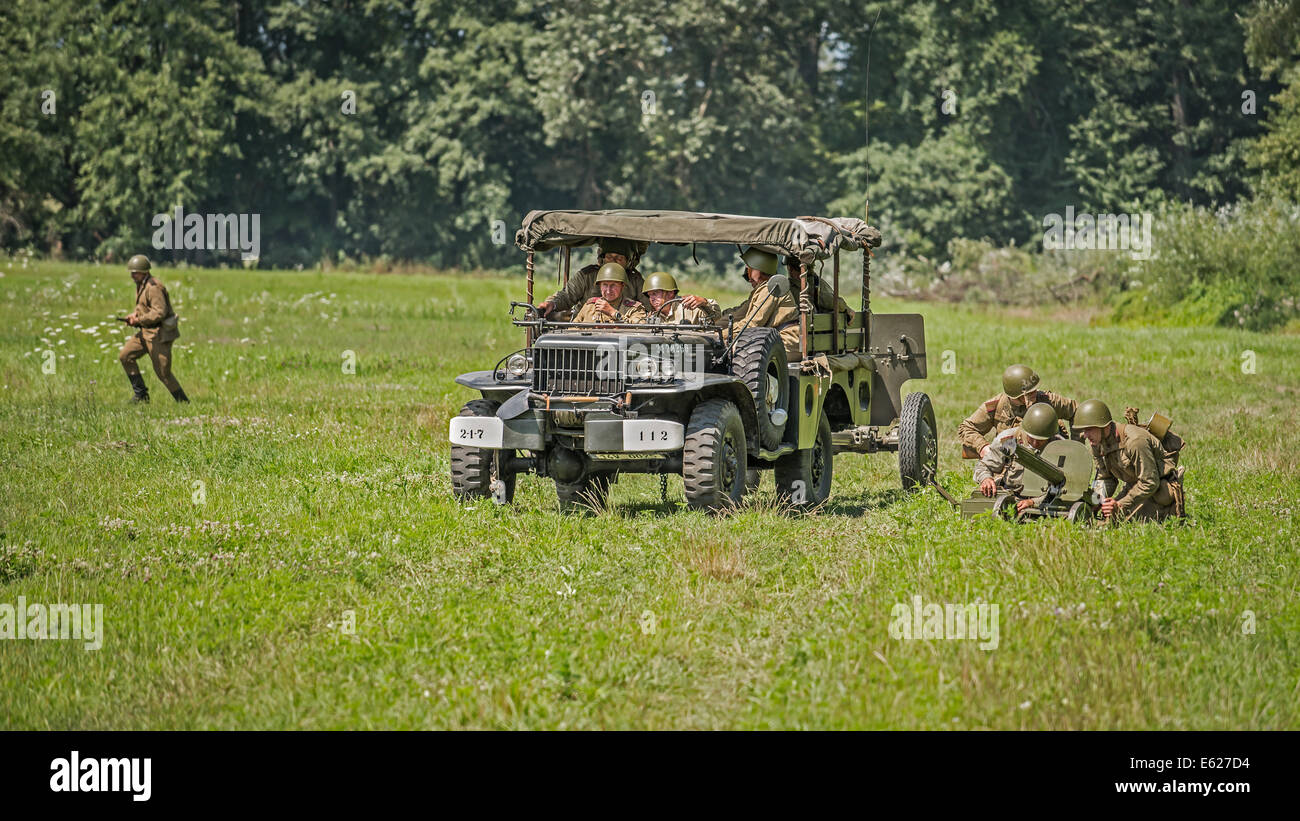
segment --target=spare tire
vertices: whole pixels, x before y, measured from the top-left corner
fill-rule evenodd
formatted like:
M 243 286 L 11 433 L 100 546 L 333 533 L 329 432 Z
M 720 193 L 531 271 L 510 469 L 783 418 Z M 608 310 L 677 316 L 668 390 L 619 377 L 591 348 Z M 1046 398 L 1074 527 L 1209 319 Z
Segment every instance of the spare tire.
M 773 328 L 746 328 L 739 336 L 735 346 L 731 366 L 732 375 L 743 381 L 754 400 L 759 436 L 762 447 L 774 450 L 782 441 L 785 424 L 777 425 L 770 416 L 775 409 L 788 410 L 789 396 L 789 381 L 785 348 L 779 332 Z

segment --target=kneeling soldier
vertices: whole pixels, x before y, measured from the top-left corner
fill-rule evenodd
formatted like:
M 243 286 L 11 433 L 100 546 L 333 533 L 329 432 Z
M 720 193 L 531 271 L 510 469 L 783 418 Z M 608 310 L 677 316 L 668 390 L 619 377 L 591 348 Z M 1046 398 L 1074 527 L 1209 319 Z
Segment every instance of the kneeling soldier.
M 582 306 L 573 322 L 602 322 L 635 323 L 643 322 L 648 315 L 641 303 L 623 297 L 628 283 L 625 269 L 617 263 L 605 263 L 596 274 L 596 281 L 602 296 L 592 298 Z
M 974 478 L 984 496 L 991 497 L 999 490 L 1010 493 L 1017 498 L 1016 509 L 1017 514 L 1040 503 L 1041 498 L 1024 498 L 1024 467 L 1008 455 L 1007 451 L 998 446 L 1002 442 L 1013 437 L 1019 447 L 1029 447 L 1035 453 L 1040 453 L 1051 440 L 1064 438 L 1059 431 L 1057 414 L 1049 403 L 1037 403 L 1028 408 L 1020 425 L 1003 431 L 986 450 L 974 470 Z
M 1107 405 L 1099 400 L 1092 399 L 1080 404 L 1073 424 L 1091 445 L 1099 479 L 1105 491 L 1101 509 L 1102 516 L 1117 521 L 1140 520 L 1162 520 L 1172 515 L 1185 516 L 1182 477 L 1182 468 L 1177 467 L 1175 455 L 1167 452 L 1156 437 L 1143 427 L 1133 424 L 1116 424 Z M 1117 499 L 1114 495 L 1120 480 L 1125 486 Z
M 119 352 L 119 360 L 132 386 L 136 402 L 149 402 L 149 392 L 135 361 L 147 353 L 150 357 L 155 373 L 177 402 L 189 402 L 188 398 L 171 371 L 171 350 L 173 341 L 179 338 L 178 319 L 172 308 L 167 289 L 150 274 L 151 262 L 143 255 L 135 255 L 128 262 L 128 270 L 136 285 L 136 309 L 126 317 L 127 324 L 141 329 L 135 336 L 130 338 Z
M 1027 366 L 1017 364 L 1007 368 L 1002 376 L 1003 392 L 985 402 L 960 424 L 958 432 L 963 458 L 978 458 L 984 455 L 989 445 L 984 436 L 991 431 L 995 435 L 1018 425 L 1027 408 L 1034 403 L 1047 403 L 1053 408 L 1059 420 L 1073 420 L 1077 406 L 1075 401 L 1055 393 L 1038 389 L 1039 376 Z

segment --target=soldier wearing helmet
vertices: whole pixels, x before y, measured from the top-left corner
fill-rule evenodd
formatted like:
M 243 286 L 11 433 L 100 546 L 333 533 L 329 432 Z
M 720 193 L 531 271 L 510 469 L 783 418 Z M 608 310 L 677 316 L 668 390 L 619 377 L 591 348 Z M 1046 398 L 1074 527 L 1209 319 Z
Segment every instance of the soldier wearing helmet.
M 779 261 L 776 255 L 751 246 L 740 256 L 746 265 L 741 275 L 750 285 L 752 294 L 740 305 L 722 312 L 722 319 L 734 318 L 734 332 L 738 334 L 748 327 L 774 327 L 780 332 L 789 361 L 799 360 L 800 353 L 799 311 L 792 294 L 788 291 L 779 297 L 773 296 L 767 286 L 768 281 L 777 274 Z M 688 297 L 683 299 L 683 305 L 698 308 L 700 297 Z
M 1013 459 L 1002 445 L 1009 440 L 1015 440 L 1017 447 L 1028 447 L 1035 453 L 1040 453 L 1051 440 L 1064 438 L 1060 432 L 1056 410 L 1046 402 L 1034 403 L 1027 409 L 1019 426 L 1006 429 L 997 435 L 974 469 L 974 477 L 980 492 L 987 497 L 991 497 L 999 490 L 1013 494 L 1017 499 L 1016 512 L 1020 513 L 1041 502 L 1041 498 L 1028 498 L 1024 496 L 1024 467 Z
M 1117 521 L 1140 520 L 1162 520 L 1171 515 L 1181 517 L 1185 515 L 1182 468 L 1177 466 L 1177 454 L 1168 452 L 1153 434 L 1140 425 L 1114 422 L 1109 406 L 1099 400 L 1091 399 L 1079 405 L 1073 426 L 1080 431 L 1092 447 L 1103 497 L 1101 512 L 1103 517 Z M 1121 480 L 1125 485 L 1117 498 L 1115 492 Z
M 1048 403 L 1057 415 L 1058 423 L 1074 419 L 1077 406 L 1075 401 L 1053 392 L 1038 389 L 1039 376 L 1027 366 L 1016 364 L 1007 368 L 1002 377 L 1003 392 L 983 403 L 959 425 L 958 436 L 964 458 L 982 458 L 990 444 L 984 437 L 991 432 L 995 435 L 1017 426 L 1029 407 L 1037 403 Z
M 624 268 L 616 263 L 605 263 L 598 271 L 594 279 L 601 295 L 587 301 L 574 319 L 575 322 L 611 322 L 634 323 L 643 322 L 648 315 L 641 303 L 625 296 L 628 282 L 627 274 Z
M 645 295 L 650 304 L 650 319 L 671 324 L 711 324 L 722 314 L 716 301 L 697 297 L 685 297 L 678 299 L 678 286 L 674 277 L 666 272 L 654 272 L 645 280 Z M 687 299 L 691 300 L 690 308 L 685 304 Z
M 127 324 L 140 329 L 119 351 L 119 360 L 133 388 L 135 402 L 149 402 L 149 394 L 136 360 L 148 353 L 156 375 L 177 402 L 189 402 L 188 398 L 171 371 L 171 344 L 179 337 L 178 318 L 172 307 L 167 290 L 151 273 L 151 263 L 145 255 L 134 255 L 128 262 L 127 268 L 136 285 L 136 308 L 125 320 Z
M 631 241 L 617 238 L 602 238 L 597 245 L 597 262 L 584 267 L 570 277 L 564 286 L 537 306 L 543 316 L 553 312 L 567 311 L 572 308 L 583 305 L 593 298 L 602 295 L 595 277 L 603 264 L 615 263 L 627 272 L 627 298 L 638 300 L 647 305 L 642 293 L 643 277 L 636 267 L 641 255 L 637 244 Z

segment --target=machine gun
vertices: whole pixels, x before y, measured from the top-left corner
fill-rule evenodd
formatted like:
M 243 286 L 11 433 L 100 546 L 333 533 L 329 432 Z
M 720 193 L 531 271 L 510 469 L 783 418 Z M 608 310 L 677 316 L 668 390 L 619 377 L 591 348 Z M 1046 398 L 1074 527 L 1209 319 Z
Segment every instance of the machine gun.
M 1042 497 L 1042 501 L 1018 516 L 1015 512 L 1016 496 L 1006 492 L 996 494 L 990 499 L 977 490 L 960 505 L 962 517 L 967 518 L 987 512 L 1007 518 L 1016 518 L 1021 521 L 1042 517 L 1059 518 L 1081 523 L 1093 519 L 1102 500 L 1093 487 L 1094 462 L 1090 448 L 1086 443 L 1070 440 L 1052 440 L 1038 454 L 1009 437 L 998 445 L 1014 460 L 1025 468 L 1023 498 Z

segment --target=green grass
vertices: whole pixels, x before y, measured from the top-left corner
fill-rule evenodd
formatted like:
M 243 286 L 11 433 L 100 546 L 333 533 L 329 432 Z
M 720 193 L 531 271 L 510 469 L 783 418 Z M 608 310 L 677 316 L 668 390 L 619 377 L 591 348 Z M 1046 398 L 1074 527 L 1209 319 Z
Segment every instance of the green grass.
M 1300 686 L 1297 536 L 1300 337 L 1215 329 L 1090 328 L 1061 316 L 1032 319 L 959 307 L 876 303 L 877 309 L 925 312 L 932 378 L 910 386 L 930 393 L 946 436 L 940 466 L 950 491 L 968 492 L 970 463 L 959 461 L 951 435 L 963 415 L 995 392 L 1004 365 L 1025 360 L 1057 391 L 1168 412 L 1187 441 L 1190 522 L 1083 531 L 1060 521 L 1031 526 L 961 521 L 935 493 L 902 494 L 891 454 L 837 458 L 833 500 L 819 516 L 790 515 L 775 509 L 770 476 L 753 504 L 724 519 L 682 510 L 680 478 L 662 505 L 656 479 L 631 476 L 614 486 L 611 510 L 596 516 L 561 516 L 550 481 L 523 478 L 514 507 L 460 506 L 450 496 L 445 422 L 472 395 L 452 382 L 459 372 L 488 367 L 522 340 L 505 318 L 506 300 L 522 298 L 522 279 L 162 269 L 183 321 L 174 370 L 194 403 L 174 406 L 144 364 L 155 402 L 136 408 L 114 355 L 124 333 L 115 322 L 97 336 L 76 330 L 129 310 L 134 289 L 120 269 L 0 261 L 0 602 L 102 602 L 107 636 L 98 652 L 71 641 L 0 641 L 0 728 L 1296 728 Z M 985 652 L 969 641 L 890 639 L 891 608 L 920 594 L 927 603 L 988 601 L 1000 605 L 1000 647 Z M 57 351 L 56 373 L 42 374 L 40 348 Z M 956 374 L 941 374 L 942 351 L 954 351 Z M 356 374 L 342 373 L 343 351 L 357 353 Z M 1255 351 L 1255 374 L 1241 372 L 1244 350 Z M 355 612 L 355 635 L 339 629 L 347 610 Z M 1243 612 L 1255 613 L 1256 632 L 1243 634 Z

